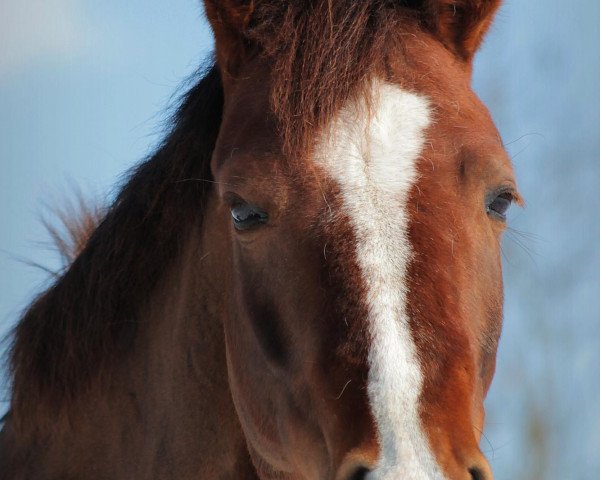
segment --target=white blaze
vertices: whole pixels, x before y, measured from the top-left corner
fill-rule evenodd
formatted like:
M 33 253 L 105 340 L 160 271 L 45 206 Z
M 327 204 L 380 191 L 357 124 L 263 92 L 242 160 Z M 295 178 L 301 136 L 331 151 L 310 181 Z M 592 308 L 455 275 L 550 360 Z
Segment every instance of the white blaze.
M 372 338 L 369 354 L 369 378 L 368 391 L 372 410 L 377 423 L 381 452 L 378 466 L 367 478 L 380 480 L 405 479 L 409 480 L 442 479 L 442 475 L 435 461 L 419 418 L 418 403 L 423 381 L 415 344 L 411 336 L 406 305 L 407 290 L 406 281 L 407 266 L 412 253 L 407 231 L 408 217 L 406 208 L 409 192 L 417 178 L 416 163 L 424 145 L 424 132 L 430 122 L 428 103 L 425 98 L 387 83 L 374 81 L 370 100 L 348 104 L 331 126 L 329 133 L 317 156 L 317 162 L 338 184 L 341 191 L 344 213 L 348 216 L 356 236 L 357 261 L 367 287 L 368 322 Z

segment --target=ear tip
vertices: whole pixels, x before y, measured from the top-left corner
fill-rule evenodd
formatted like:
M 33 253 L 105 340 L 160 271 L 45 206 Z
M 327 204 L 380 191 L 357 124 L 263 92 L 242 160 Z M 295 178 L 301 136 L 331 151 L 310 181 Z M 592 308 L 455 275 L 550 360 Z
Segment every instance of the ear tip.
M 430 9 L 430 15 L 434 16 L 433 24 L 437 27 L 436 32 L 444 44 L 448 46 L 462 59 L 468 63 L 471 63 L 492 23 L 494 17 L 503 0 L 425 0 Z
M 245 54 L 248 27 L 252 15 L 254 11 L 255 4 L 254 0 L 204 0 L 205 12 L 214 34 L 216 46 L 217 60 L 223 72 L 230 73 L 234 72 L 241 59 Z
M 215 22 L 225 23 L 231 29 L 241 32 L 246 29 L 251 16 L 254 10 L 255 3 L 254 0 L 204 0 L 205 9 L 210 23 L 215 30 Z

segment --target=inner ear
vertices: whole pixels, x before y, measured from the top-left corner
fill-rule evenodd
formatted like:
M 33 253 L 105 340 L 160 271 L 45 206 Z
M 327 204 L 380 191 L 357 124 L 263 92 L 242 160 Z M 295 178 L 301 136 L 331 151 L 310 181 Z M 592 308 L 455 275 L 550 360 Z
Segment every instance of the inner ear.
M 254 10 L 255 0 L 205 0 L 206 15 L 214 33 L 217 59 L 222 74 L 234 74 L 244 57 L 248 54 L 251 46 L 247 35 L 247 30 Z
M 467 62 L 471 62 L 475 53 L 479 48 L 496 12 L 501 4 L 501 0 L 423 0 L 421 8 L 424 8 L 425 21 L 442 42 L 459 57 Z

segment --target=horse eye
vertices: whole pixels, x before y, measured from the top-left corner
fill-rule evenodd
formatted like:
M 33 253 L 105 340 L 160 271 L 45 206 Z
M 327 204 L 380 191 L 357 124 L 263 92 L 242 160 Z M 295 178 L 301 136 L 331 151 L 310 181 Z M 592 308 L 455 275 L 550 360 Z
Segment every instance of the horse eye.
M 251 229 L 267 222 L 268 218 L 267 214 L 259 208 L 246 203 L 239 203 L 231 206 L 231 214 L 235 228 L 239 231 L 243 231 Z
M 511 205 L 514 199 L 513 194 L 509 192 L 504 192 L 497 195 L 487 206 L 487 213 L 503 221 L 507 220 L 506 219 L 506 213 Z

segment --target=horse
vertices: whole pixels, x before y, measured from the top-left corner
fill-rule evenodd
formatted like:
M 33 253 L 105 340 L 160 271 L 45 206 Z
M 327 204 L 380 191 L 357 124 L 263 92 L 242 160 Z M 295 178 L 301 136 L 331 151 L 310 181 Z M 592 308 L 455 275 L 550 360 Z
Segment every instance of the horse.
M 66 270 L 24 313 L 15 330 L 10 359 L 12 378 L 11 404 L 0 438 L 1 479 L 268 479 L 297 480 L 492 479 L 492 471 L 479 446 L 484 424 L 484 400 L 493 376 L 502 321 L 503 296 L 500 242 L 510 204 L 520 202 L 511 164 L 490 115 L 471 89 L 473 59 L 499 7 L 499 0 L 205 0 L 205 11 L 215 37 L 215 55 L 201 77 L 183 98 L 169 134 L 151 157 L 138 166 Z

